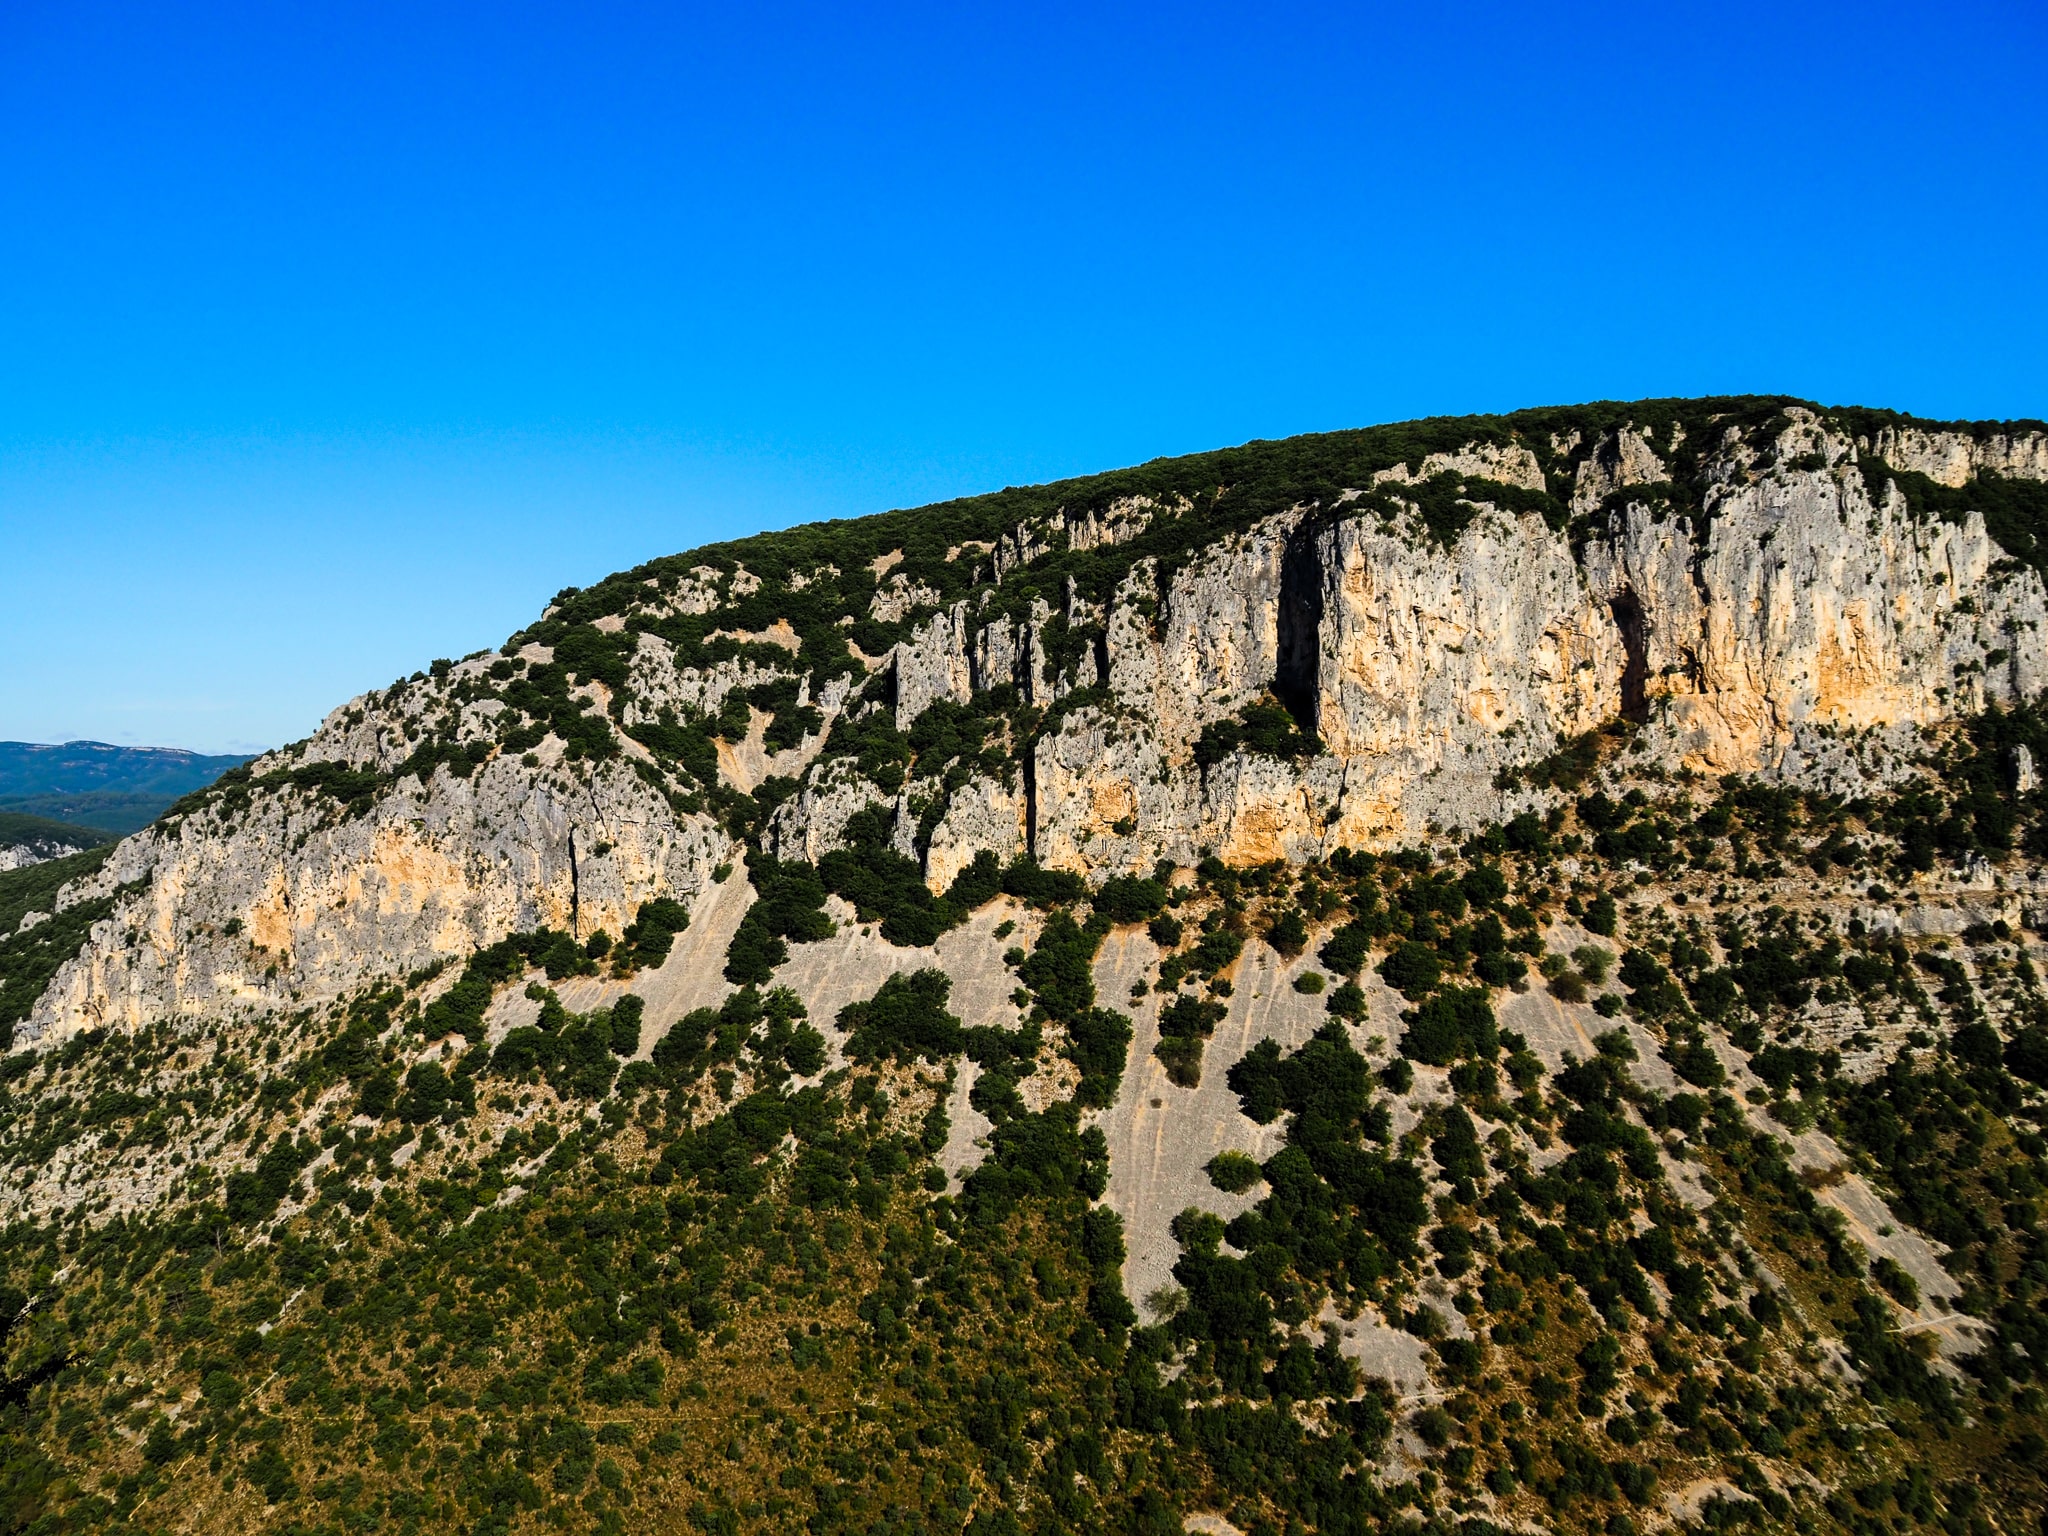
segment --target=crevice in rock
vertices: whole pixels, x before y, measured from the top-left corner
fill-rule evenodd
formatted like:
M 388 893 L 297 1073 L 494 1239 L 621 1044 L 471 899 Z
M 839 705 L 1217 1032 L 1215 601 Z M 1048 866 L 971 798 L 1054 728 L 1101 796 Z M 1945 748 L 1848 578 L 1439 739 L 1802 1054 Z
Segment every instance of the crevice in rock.
M 1291 713 L 1300 729 L 1311 736 L 1318 733 L 1317 711 L 1319 692 L 1320 627 L 1323 616 L 1323 568 L 1318 545 L 1322 524 L 1305 518 L 1295 529 L 1283 550 L 1277 616 L 1276 673 L 1272 685 L 1274 694 Z
M 568 834 L 568 854 L 571 879 L 571 937 L 580 940 L 582 936 L 580 930 L 580 885 L 575 830 L 572 825 Z
M 1678 646 L 1689 685 L 1695 693 L 1705 692 L 1705 669 L 1701 657 L 1706 654 L 1710 639 L 1708 610 L 1713 606 L 1713 593 L 1704 568 L 1707 552 L 1703 533 L 1704 513 L 1695 524 L 1691 555 L 1686 564 L 1687 574 L 1699 603 L 1699 637 L 1697 646 Z
M 1035 764 L 1035 748 L 1021 753 L 1021 768 L 1025 797 L 1025 838 L 1027 854 L 1035 860 L 1037 856 L 1038 805 Z
M 1626 656 L 1621 679 L 1621 714 L 1624 719 L 1639 722 L 1646 720 L 1648 715 L 1646 617 L 1642 604 L 1632 589 L 1625 588 L 1609 601 L 1610 612 L 1620 632 Z

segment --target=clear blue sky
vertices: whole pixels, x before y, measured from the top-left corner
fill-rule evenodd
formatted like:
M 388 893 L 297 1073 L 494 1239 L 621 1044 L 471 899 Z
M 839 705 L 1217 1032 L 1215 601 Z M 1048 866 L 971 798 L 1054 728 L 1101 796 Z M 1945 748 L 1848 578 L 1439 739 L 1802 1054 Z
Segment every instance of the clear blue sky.
M 1258 6 L 833 8 L 310 4 L 134 8 L 12 0 L 0 32 L 0 738 L 135 741 L 225 750 L 293 739 L 349 694 L 504 638 L 560 587 L 705 540 L 1300 431 L 1587 398 L 1761 390 L 1952 416 L 2048 416 L 2047 22 L 2041 5 Z

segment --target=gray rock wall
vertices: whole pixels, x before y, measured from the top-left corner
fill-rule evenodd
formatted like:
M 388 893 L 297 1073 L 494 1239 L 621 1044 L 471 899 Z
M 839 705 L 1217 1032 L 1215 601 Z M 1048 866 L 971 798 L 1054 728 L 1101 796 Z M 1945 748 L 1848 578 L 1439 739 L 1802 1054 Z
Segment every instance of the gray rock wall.
M 2048 595 L 2035 571 L 2007 558 L 1974 514 L 1959 523 L 1915 515 L 1892 483 L 1873 497 L 1856 460 L 1868 452 L 1952 485 L 1974 474 L 2048 475 L 2044 438 L 1895 429 L 1859 445 L 1795 409 L 1773 450 L 1760 453 L 1733 435 L 1707 459 L 1702 504 L 1681 514 L 1664 495 L 1682 439 L 1612 432 L 1553 491 L 1576 518 L 1570 530 L 1480 501 L 1448 545 L 1411 512 L 1387 517 L 1385 497 L 1446 472 L 1537 490 L 1546 477 L 1530 449 L 1475 446 L 1388 471 L 1328 506 L 1288 510 L 1216 539 L 1165 578 L 1151 558 L 1135 560 L 1103 612 L 1069 582 L 1059 612 L 1043 599 L 1003 606 L 990 586 L 926 615 L 874 670 L 889 669 L 891 719 L 905 729 L 935 700 L 965 702 L 1002 683 L 1056 717 L 1029 752 L 947 791 L 925 850 L 913 841 L 930 784 L 885 791 L 811 740 L 774 760 L 750 743 L 721 754 L 721 773 L 743 790 L 770 772 L 800 776 L 765 833 L 770 852 L 813 860 L 839 845 L 854 812 L 878 804 L 939 891 L 981 851 L 1097 874 L 1199 858 L 1292 859 L 1487 823 L 1538 801 L 1502 777 L 1619 714 L 1639 718 L 1645 762 L 1702 771 L 1779 773 L 1841 790 L 1882 774 L 1919 727 L 2039 692 L 2048 678 Z M 212 810 L 139 834 L 61 901 L 128 892 L 38 1003 L 22 1033 L 30 1040 L 159 1016 L 290 1007 L 448 959 L 535 924 L 615 932 L 653 895 L 694 902 L 734 849 L 709 812 L 696 812 L 634 741 L 604 764 L 569 763 L 552 736 L 527 761 L 499 754 L 467 777 L 400 778 L 357 816 L 317 789 L 268 789 L 228 821 Z M 456 703 L 454 689 L 499 659 L 487 654 L 344 705 L 302 747 L 254 763 L 256 775 L 321 761 L 393 775 L 430 729 L 478 743 L 498 735 L 499 699 Z M 732 691 L 780 676 L 773 654 L 686 667 L 663 638 L 638 635 L 620 722 L 717 710 Z M 1054 547 L 1109 548 L 1190 507 L 1136 499 L 1007 534 L 988 563 L 998 575 Z M 1195 758 L 1202 731 L 1270 693 L 1321 739 L 1315 756 Z M 708 613 L 718 593 L 757 590 L 758 578 L 699 568 L 663 610 Z M 810 699 L 832 722 L 852 697 L 842 676 Z M 800 674 L 799 637 L 785 624 L 768 632 Z M 1049 647 L 1062 620 L 1085 644 Z M 601 708 L 610 695 L 595 682 L 578 692 Z

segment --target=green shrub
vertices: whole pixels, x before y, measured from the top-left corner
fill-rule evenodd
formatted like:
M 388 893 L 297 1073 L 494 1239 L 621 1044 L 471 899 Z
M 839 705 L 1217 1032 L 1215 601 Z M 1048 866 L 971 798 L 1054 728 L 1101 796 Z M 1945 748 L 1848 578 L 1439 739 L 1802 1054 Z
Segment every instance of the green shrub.
M 1478 955 L 1473 962 L 1473 970 L 1476 977 L 1490 987 L 1510 987 L 1523 980 L 1527 971 L 1526 962 L 1520 957 L 1505 950 L 1496 950 Z
M 1228 1013 L 1224 1005 L 1190 996 L 1179 996 L 1161 1010 L 1158 1027 L 1162 1036 L 1194 1037 L 1207 1039 Z
M 1192 1088 L 1199 1086 L 1204 1045 L 1202 1037 L 1162 1036 L 1154 1045 L 1154 1055 L 1161 1063 L 1170 1082 L 1179 1087 Z
M 1373 926 L 1363 921 L 1355 919 L 1337 929 L 1319 950 L 1318 955 L 1323 964 L 1340 976 L 1356 978 L 1370 950 L 1375 933 Z
M 1498 905 L 1508 894 L 1507 882 L 1499 869 L 1487 864 L 1476 864 L 1460 878 L 1460 888 L 1473 909 L 1483 911 Z
M 1012 862 L 1004 872 L 1002 890 L 1033 907 L 1047 909 L 1084 900 L 1087 894 L 1086 882 L 1081 876 L 1069 872 L 1047 870 L 1028 854 Z
M 1154 879 L 1120 876 L 1106 881 L 1093 897 L 1093 910 L 1116 924 L 1130 924 L 1148 921 L 1162 913 L 1169 895 L 1164 885 Z
M 825 1038 L 819 1031 L 807 1024 L 795 1029 L 782 1051 L 782 1060 L 790 1071 L 800 1076 L 811 1076 L 822 1070 L 828 1058 Z
M 1290 959 L 1300 955 L 1306 947 L 1308 932 L 1306 922 L 1299 910 L 1290 908 L 1284 911 L 1268 926 L 1266 937 L 1268 944 L 1283 957 Z
M 1462 1057 L 1491 1058 L 1497 1049 L 1497 1025 L 1484 988 L 1451 986 L 1436 993 L 1405 1015 L 1408 1025 L 1399 1044 L 1403 1055 L 1427 1065 L 1445 1066 Z
M 982 849 L 958 874 L 947 892 L 946 900 L 961 913 L 971 912 L 992 900 L 1002 892 L 1002 871 L 999 862 L 991 852 Z
M 1228 1011 L 1223 1005 L 1189 996 L 1177 996 L 1162 1009 L 1158 1024 L 1160 1037 L 1153 1052 L 1163 1064 L 1171 1081 L 1182 1087 L 1193 1087 L 1199 1084 L 1204 1043 Z
M 1383 959 L 1378 969 L 1384 980 L 1411 1001 L 1420 1001 L 1436 987 L 1443 974 L 1442 961 L 1435 950 L 1411 940 L 1404 940 Z
M 1872 1262 L 1870 1270 L 1871 1278 L 1902 1307 L 1910 1311 L 1920 1306 L 1920 1293 L 1917 1284 L 1909 1273 L 1888 1256 L 1880 1256 Z
M 614 966 L 624 970 L 657 966 L 667 959 L 676 936 L 687 929 L 690 915 L 680 902 L 664 897 L 643 902 L 636 911 L 634 919 L 624 929 L 620 948 L 623 958 L 614 956 Z
M 819 861 L 818 874 L 826 889 L 850 901 L 863 922 L 879 922 L 881 935 L 893 945 L 928 946 L 965 915 L 930 893 L 917 862 L 896 851 L 891 842 L 891 814 L 885 806 L 869 806 L 848 819 L 845 831 L 846 845 L 829 853 Z
M 613 1053 L 622 1057 L 631 1057 L 637 1053 L 641 1040 L 644 1011 L 644 999 L 630 994 L 616 1001 L 610 1011 L 610 1038 L 609 1047 Z
M 749 859 L 748 872 L 757 894 L 730 942 L 724 974 L 729 981 L 741 986 L 766 984 L 775 968 L 788 959 L 788 942 L 816 942 L 832 935 L 836 927 L 823 909 L 828 889 L 816 870 L 798 861 L 779 861 L 762 852 Z
M 1319 738 L 1302 730 L 1285 707 L 1268 698 L 1243 706 L 1236 718 L 1212 722 L 1203 728 L 1196 741 L 1194 752 L 1196 763 L 1207 769 L 1241 750 L 1251 754 L 1293 760 L 1316 755 L 1322 750 Z
M 1093 1007 L 1068 1023 L 1069 1054 L 1081 1071 L 1074 1102 L 1084 1107 L 1106 1107 L 1113 1101 L 1127 1060 L 1133 1031 L 1129 1018 L 1119 1011 Z
M 644 1005 L 638 997 L 629 995 L 611 1009 L 600 1009 L 586 1015 L 569 1014 L 552 991 L 536 986 L 528 989 L 542 1001 L 538 1023 L 511 1029 L 489 1057 L 489 1069 L 494 1075 L 517 1078 L 531 1071 L 540 1071 L 559 1095 L 594 1100 L 603 1098 L 611 1089 L 620 1069 L 617 1058 L 638 1051 Z M 474 1112 L 474 1097 L 467 1078 L 458 1074 L 454 1081 L 467 1096 L 465 1112 Z M 405 1100 L 398 1105 L 401 1118 L 409 1118 Z
M 1242 951 L 1244 939 L 1241 934 L 1227 927 L 1220 927 L 1203 935 L 1188 955 L 1189 966 L 1195 973 L 1212 975 L 1226 968 L 1238 958 Z
M 1368 1011 L 1367 1002 L 1363 990 L 1354 982 L 1346 981 L 1331 992 L 1325 1003 L 1326 1011 L 1333 1016 L 1356 1022 L 1364 1019 Z
M 1030 956 L 1018 968 L 1019 977 L 1049 1017 L 1064 1022 L 1078 1020 L 1094 1005 L 1096 997 L 1092 967 L 1100 936 L 1083 929 L 1063 909 L 1048 916 Z
M 1604 937 L 1613 937 L 1616 931 L 1618 914 L 1616 904 L 1611 895 L 1603 893 L 1587 904 L 1583 923 L 1588 931 Z
M 869 1001 L 851 1004 L 839 1012 L 838 1026 L 850 1036 L 846 1049 L 849 1059 L 866 1062 L 887 1058 L 907 1062 L 921 1058 L 938 1063 L 961 1053 L 963 1042 L 961 1021 L 947 1010 L 951 980 L 944 972 L 929 968 L 888 977 Z
M 1234 1150 L 1226 1150 L 1215 1155 L 1204 1167 L 1211 1181 L 1218 1189 L 1231 1194 L 1240 1194 L 1248 1190 L 1263 1179 L 1265 1173 L 1257 1160 L 1242 1152 Z
M 713 723 L 715 734 L 724 741 L 735 744 L 743 741 L 751 728 L 751 712 L 744 694 L 737 689 L 725 694 Z
M 1561 1001 L 1574 1004 L 1583 1004 L 1587 999 L 1588 993 L 1584 978 L 1568 968 L 1561 970 L 1550 978 L 1548 985 L 1549 992 Z

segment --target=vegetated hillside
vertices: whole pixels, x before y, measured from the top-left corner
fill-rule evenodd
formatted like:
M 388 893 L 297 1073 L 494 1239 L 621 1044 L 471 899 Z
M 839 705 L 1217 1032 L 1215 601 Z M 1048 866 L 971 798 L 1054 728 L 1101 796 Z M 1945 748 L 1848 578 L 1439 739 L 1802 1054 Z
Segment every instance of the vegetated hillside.
M 120 747 L 98 742 L 79 741 L 56 745 L 0 741 L 0 812 L 59 820 L 118 836 L 139 830 L 181 796 L 210 784 L 222 773 L 249 760 L 239 755 L 205 756 L 180 749 Z
M 114 791 L 79 792 L 21 796 L 4 801 L 8 813 L 56 820 L 88 828 L 116 838 L 143 829 L 181 797 L 173 794 Z
M 2044 597 L 2031 539 L 2048 494 L 2043 432 L 1743 400 L 1602 406 L 1303 439 L 695 552 L 568 594 L 501 651 L 435 667 L 340 709 L 312 740 L 239 769 L 118 849 L 0 876 L 0 1002 L 22 1048 L 0 1062 L 0 1283 L 8 1287 L 3 1530 L 1066 1531 L 1489 1529 L 2032 1529 L 2044 1508 L 2040 1219 L 2048 1018 L 2040 983 Z
M 75 853 L 113 841 L 113 835 L 96 829 L 10 812 L 0 812 L 0 869 L 18 868 L 27 864 Z

